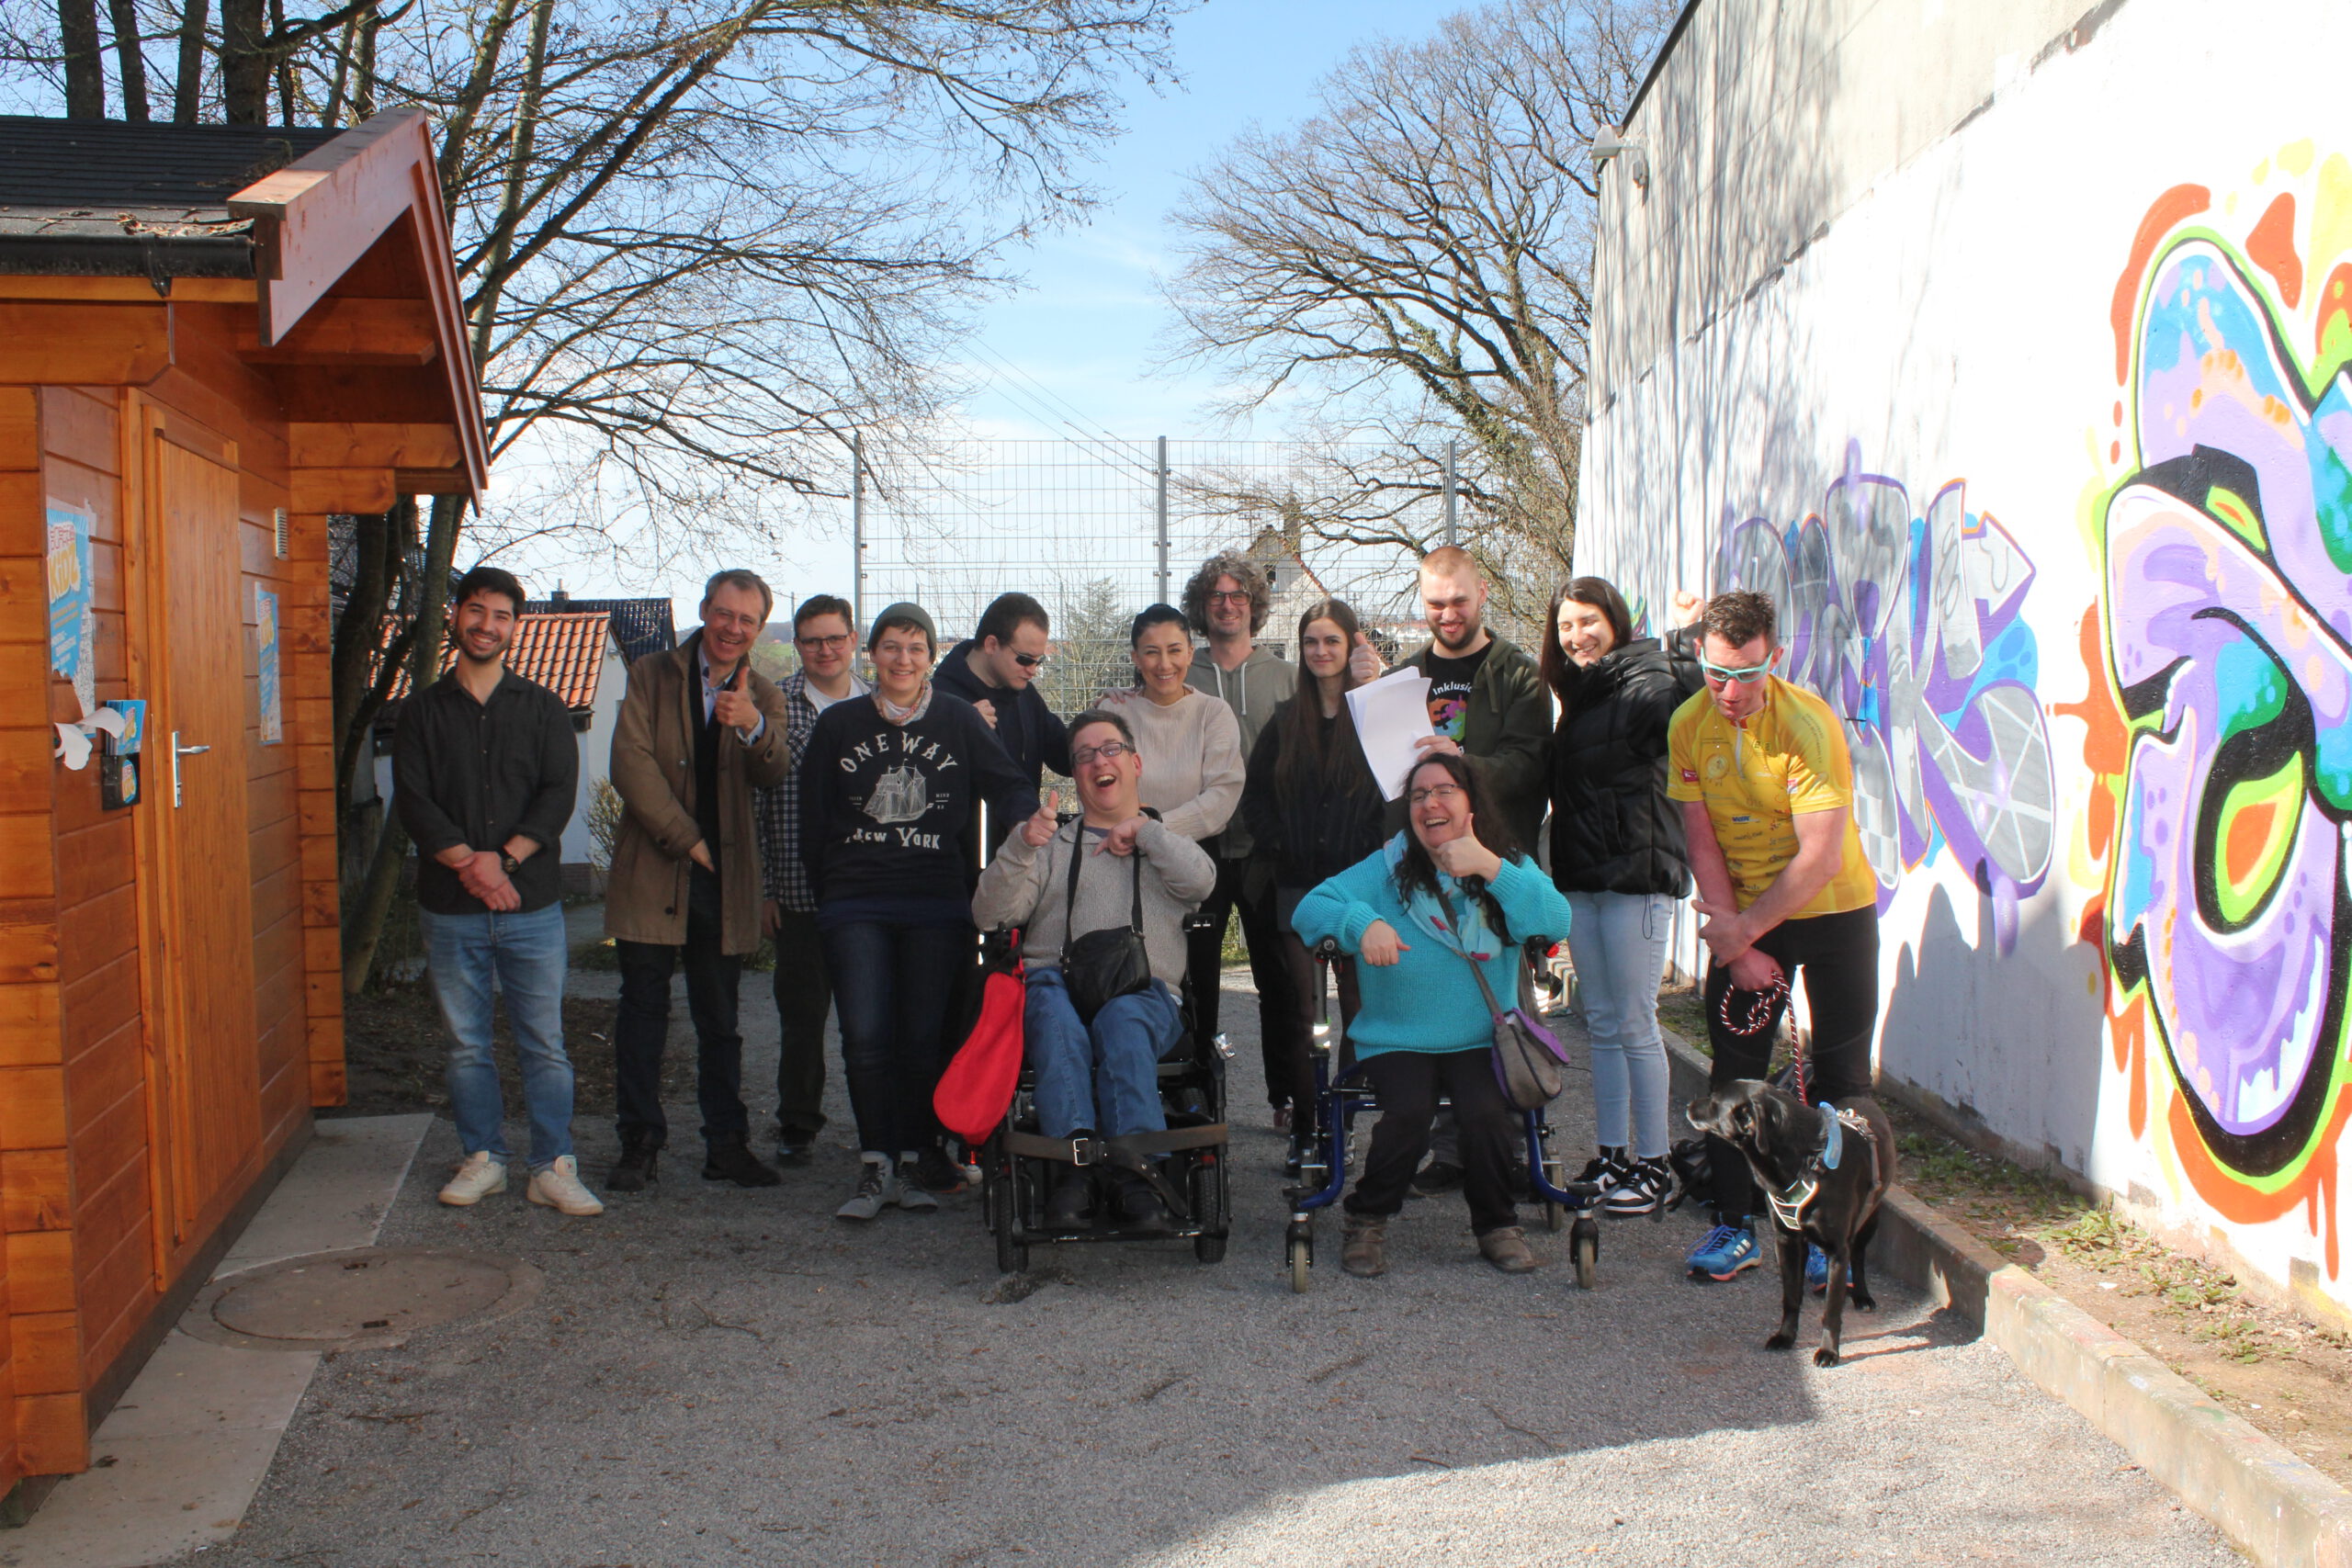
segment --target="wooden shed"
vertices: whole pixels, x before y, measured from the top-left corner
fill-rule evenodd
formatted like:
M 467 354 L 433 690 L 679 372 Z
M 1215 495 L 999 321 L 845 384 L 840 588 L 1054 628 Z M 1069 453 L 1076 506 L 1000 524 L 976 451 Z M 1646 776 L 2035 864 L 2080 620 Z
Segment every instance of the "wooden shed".
M 308 1135 L 313 1109 L 344 1100 L 329 657 L 327 513 L 383 510 L 398 492 L 479 494 L 485 468 L 484 433 L 427 119 L 403 109 L 347 131 L 0 118 L 0 1486 L 86 1468 L 92 1430 Z M 112 805 L 97 761 L 69 767 L 55 726 L 82 720 L 84 700 L 146 704 L 134 804 Z

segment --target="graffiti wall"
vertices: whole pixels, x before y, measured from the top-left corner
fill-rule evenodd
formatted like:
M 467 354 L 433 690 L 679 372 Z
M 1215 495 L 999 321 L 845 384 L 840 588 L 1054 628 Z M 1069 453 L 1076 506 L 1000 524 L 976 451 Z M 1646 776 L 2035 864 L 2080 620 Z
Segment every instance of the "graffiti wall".
M 2081 1173 L 2176 1235 L 2272 1281 L 2352 1306 L 2338 1195 L 2352 1107 L 2352 122 L 2306 112 L 2341 96 L 2329 63 L 2352 51 L 2352 7 L 2279 3 L 2269 21 L 2309 43 L 2262 68 L 2199 32 L 2211 19 L 2187 0 L 2130 0 L 2092 37 L 2047 51 L 1938 142 L 1822 220 L 1799 254 L 1644 363 L 1611 366 L 1596 379 L 1577 560 L 1659 604 L 1678 587 L 1756 588 L 1775 597 L 1789 672 L 1839 714 L 1855 760 L 1858 825 L 1881 886 L 1883 1076 L 2024 1155 Z M 1597 299 L 1596 358 L 1607 367 L 1610 311 L 1655 320 L 1637 295 L 1661 269 L 1627 256 L 1619 298 Z M 2234 105 L 2223 118 L 2146 116 L 2135 106 L 2189 101 Z M 1611 276 L 1606 221 L 1595 270 Z

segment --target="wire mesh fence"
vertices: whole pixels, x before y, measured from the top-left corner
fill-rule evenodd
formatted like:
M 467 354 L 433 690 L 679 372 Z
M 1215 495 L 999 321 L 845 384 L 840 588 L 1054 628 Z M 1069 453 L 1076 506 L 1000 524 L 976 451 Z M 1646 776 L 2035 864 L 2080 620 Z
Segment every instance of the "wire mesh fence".
M 1185 581 L 1204 559 L 1223 549 L 1243 550 L 1268 570 L 1274 598 L 1263 637 L 1293 659 L 1299 613 L 1327 594 L 1346 600 L 1392 657 L 1421 641 L 1416 569 L 1420 550 L 1450 537 L 1451 482 L 1442 458 L 1410 448 L 1263 441 L 1060 439 L 962 441 L 895 471 L 869 451 L 867 466 L 896 473 L 889 486 L 870 488 L 858 511 L 860 625 L 889 602 L 910 598 L 932 612 L 945 645 L 970 634 L 987 603 L 1008 590 L 1034 594 L 1049 611 L 1056 652 L 1041 681 L 1056 711 L 1074 712 L 1104 690 L 1131 684 L 1127 630 L 1132 615 L 1154 601 L 1180 603 Z M 1528 647 L 1524 628 L 1504 621 L 1496 627 Z

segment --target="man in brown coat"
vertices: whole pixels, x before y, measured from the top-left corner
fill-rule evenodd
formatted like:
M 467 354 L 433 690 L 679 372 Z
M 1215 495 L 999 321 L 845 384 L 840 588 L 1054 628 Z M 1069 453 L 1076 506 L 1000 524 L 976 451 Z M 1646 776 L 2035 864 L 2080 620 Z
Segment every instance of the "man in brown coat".
M 748 1187 L 775 1185 L 781 1178 L 748 1150 L 749 1117 L 741 1096 L 741 1040 L 738 1028 L 738 987 L 742 960 L 760 942 L 761 874 L 752 790 L 779 784 L 790 770 L 786 710 L 779 690 L 751 669 L 749 656 L 773 605 L 769 587 L 752 571 L 721 570 L 708 581 L 700 610 L 702 627 L 676 650 L 648 655 L 632 665 L 613 741 L 610 777 L 626 807 L 616 840 L 605 906 L 606 932 L 615 942 L 622 982 L 615 1039 L 619 1159 L 605 1180 L 609 1192 L 636 1191 L 653 1179 L 668 1130 L 659 1091 L 673 975 L 683 951 L 689 1007 L 698 1041 L 698 1096 L 707 1155 L 704 1177 Z

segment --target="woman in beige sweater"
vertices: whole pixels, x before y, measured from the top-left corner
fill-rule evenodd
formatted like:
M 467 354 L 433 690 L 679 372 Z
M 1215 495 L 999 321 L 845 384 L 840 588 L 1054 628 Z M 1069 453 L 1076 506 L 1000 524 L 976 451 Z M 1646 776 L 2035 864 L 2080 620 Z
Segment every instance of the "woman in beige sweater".
M 1213 840 L 1235 814 L 1247 776 L 1238 724 L 1227 704 L 1186 685 L 1193 646 L 1183 612 L 1160 603 L 1136 615 L 1131 630 L 1131 654 L 1139 683 L 1129 691 L 1104 694 L 1103 706 L 1115 710 L 1135 731 L 1143 768 L 1140 786 L 1141 803 L 1158 812 L 1165 827 L 1197 842 Z

